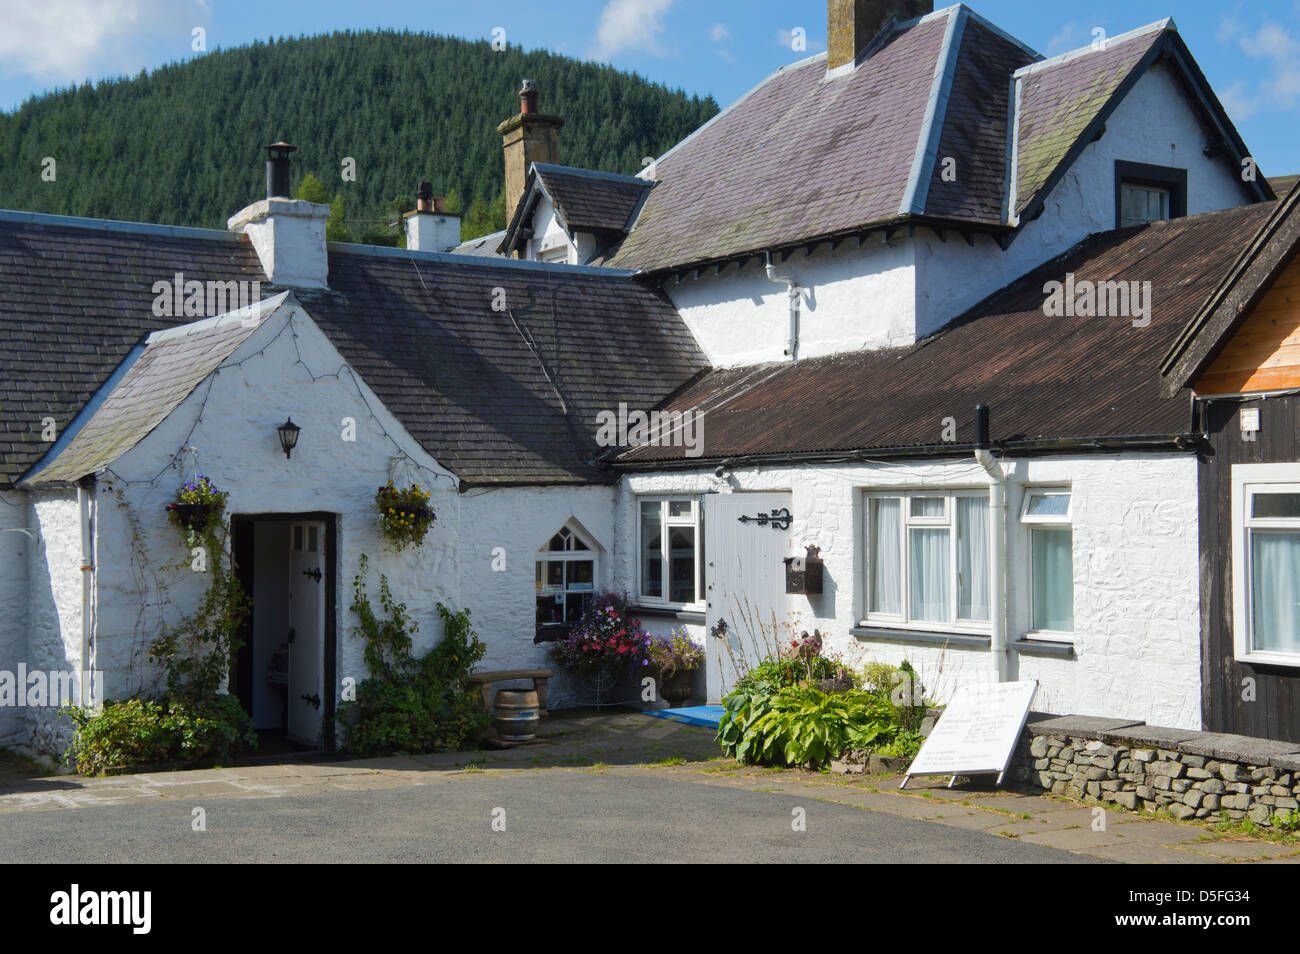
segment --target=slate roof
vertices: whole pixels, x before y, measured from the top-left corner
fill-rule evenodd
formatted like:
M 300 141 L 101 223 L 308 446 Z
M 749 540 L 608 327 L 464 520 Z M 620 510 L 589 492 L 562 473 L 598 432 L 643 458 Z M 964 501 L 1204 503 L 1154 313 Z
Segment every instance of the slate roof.
M 281 305 L 288 293 L 282 294 L 232 313 L 151 334 L 129 366 L 63 448 L 28 481 L 33 484 L 74 480 L 106 467 L 150 433 L 162 421 Z
M 1166 442 L 1190 427 L 1186 397 L 1161 398 L 1160 358 L 1274 208 L 1274 202 L 1257 204 L 1095 235 L 980 304 L 936 334 L 908 347 L 712 371 L 686 386 L 664 405 L 670 411 L 702 410 L 703 453 L 696 459 L 685 458 L 683 448 L 645 446 L 623 453 L 619 466 L 680 464 L 689 466 L 746 456 L 900 452 L 950 456 L 973 442 L 973 407 L 978 402 L 990 406 L 993 441 L 1020 443 L 1129 438 Z M 1133 327 L 1131 318 L 1049 317 L 1044 314 L 1044 283 L 1063 280 L 1068 271 L 1078 280 L 1150 280 L 1153 305 L 1149 326 Z M 956 418 L 957 443 L 942 442 L 943 419 Z
M 648 408 L 708 365 L 667 297 L 617 271 L 343 245 L 330 245 L 330 292 L 294 293 L 352 366 L 429 453 L 469 484 L 572 484 L 608 477 L 592 466 L 596 412 L 623 402 Z M 18 481 L 51 447 L 41 439 L 42 419 L 53 416 L 60 434 L 146 334 L 195 320 L 153 316 L 153 283 L 181 272 L 188 281 L 263 280 L 258 259 L 247 239 L 228 233 L 0 212 L 0 487 Z M 493 289 L 502 288 L 508 311 L 492 311 Z M 277 290 L 263 282 L 263 296 Z
M 656 161 L 656 182 L 625 241 L 605 259 L 610 265 L 659 274 L 906 223 L 938 225 L 1005 236 L 1017 228 L 1017 215 L 1032 217 L 1060 177 L 1092 139 L 1127 91 L 1159 57 L 1167 57 L 1182 76 L 1190 98 L 1200 102 L 1210 132 L 1224 143 L 1224 161 L 1236 168 L 1247 150 L 1169 19 L 1111 39 L 1099 50 L 1087 48 L 1047 60 L 961 4 L 897 25 L 867 46 L 855 67 L 828 77 L 824 54 L 782 68 Z M 1244 186 L 1251 201 L 1274 197 L 1262 180 Z M 944 178 L 944 157 L 956 159 L 955 177 Z
M 613 232 L 626 232 L 630 226 L 632 217 L 653 183 L 637 177 L 591 171 L 549 164 L 534 163 L 532 171 L 554 204 L 558 216 L 570 231 Z

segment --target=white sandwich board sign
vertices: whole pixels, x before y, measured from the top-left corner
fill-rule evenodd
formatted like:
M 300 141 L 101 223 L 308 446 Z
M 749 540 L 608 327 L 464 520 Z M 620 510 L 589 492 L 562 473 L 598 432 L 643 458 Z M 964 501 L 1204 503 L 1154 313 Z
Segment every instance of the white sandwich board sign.
M 969 685 L 958 688 L 906 773 L 901 788 L 914 776 L 951 774 L 950 786 L 957 775 L 996 773 L 1000 784 L 1026 721 L 1037 686 L 1037 680 L 1015 682 Z

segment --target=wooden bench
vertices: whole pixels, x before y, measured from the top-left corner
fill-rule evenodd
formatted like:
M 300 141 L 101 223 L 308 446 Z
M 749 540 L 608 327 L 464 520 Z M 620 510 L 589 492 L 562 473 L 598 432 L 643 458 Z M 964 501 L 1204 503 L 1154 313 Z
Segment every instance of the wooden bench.
M 470 683 L 480 684 L 485 711 L 491 712 L 493 704 L 492 688 L 494 683 L 522 679 L 531 679 L 538 698 L 540 714 L 547 715 L 547 681 L 554 676 L 554 671 L 549 669 L 520 669 L 516 670 L 493 671 L 472 673 L 469 677 Z

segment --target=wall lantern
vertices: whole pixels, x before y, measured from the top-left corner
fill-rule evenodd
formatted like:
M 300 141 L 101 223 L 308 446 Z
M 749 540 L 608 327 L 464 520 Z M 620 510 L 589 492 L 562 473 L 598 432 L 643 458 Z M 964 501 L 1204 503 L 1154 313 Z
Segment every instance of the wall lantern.
M 285 423 L 281 425 L 277 428 L 280 444 L 285 454 L 287 459 L 291 457 L 291 451 L 296 445 L 299 436 L 300 428 L 292 422 L 291 418 L 287 418 Z

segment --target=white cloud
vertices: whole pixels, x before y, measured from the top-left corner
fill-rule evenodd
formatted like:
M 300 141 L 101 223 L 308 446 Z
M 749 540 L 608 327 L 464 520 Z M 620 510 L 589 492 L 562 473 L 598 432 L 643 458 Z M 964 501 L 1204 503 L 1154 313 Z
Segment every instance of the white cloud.
M 27 75 L 45 82 L 69 83 L 100 75 L 133 72 L 142 66 L 144 45 L 174 38 L 176 60 L 191 55 L 191 29 L 209 24 L 212 16 L 205 0 L 43 0 L 39 2 L 4 3 L 4 28 L 0 32 L 0 71 L 10 75 Z
M 1261 99 L 1267 99 L 1274 108 L 1289 109 L 1300 103 L 1300 43 L 1287 29 L 1272 21 L 1266 19 L 1254 33 L 1248 32 L 1236 24 L 1230 29 L 1220 28 L 1220 36 L 1235 39 L 1242 52 L 1251 59 L 1266 61 L 1271 73 L 1258 83 L 1260 95 L 1252 100 L 1241 99 L 1252 106 L 1251 112 L 1259 107 Z M 1242 83 L 1238 81 L 1229 91 L 1237 90 L 1239 97 Z
M 728 27 L 722 23 L 717 23 L 711 28 L 710 35 L 712 40 L 716 43 L 726 42 L 731 40 L 732 36 Z
M 660 44 L 659 37 L 664 31 L 663 18 L 675 0 L 610 0 L 602 13 L 590 54 L 595 59 L 606 60 L 625 50 L 632 50 L 665 56 L 668 51 Z

